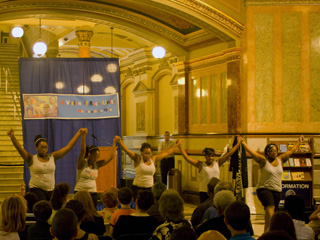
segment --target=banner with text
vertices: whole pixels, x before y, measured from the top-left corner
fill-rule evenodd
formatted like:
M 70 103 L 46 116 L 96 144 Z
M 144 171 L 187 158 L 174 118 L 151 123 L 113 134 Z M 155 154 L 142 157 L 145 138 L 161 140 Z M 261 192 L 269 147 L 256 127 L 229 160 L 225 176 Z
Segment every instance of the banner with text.
M 96 95 L 52 94 L 23 94 L 24 110 L 24 120 L 41 119 L 91 119 L 114 118 L 119 117 L 119 104 L 118 93 L 113 94 Z

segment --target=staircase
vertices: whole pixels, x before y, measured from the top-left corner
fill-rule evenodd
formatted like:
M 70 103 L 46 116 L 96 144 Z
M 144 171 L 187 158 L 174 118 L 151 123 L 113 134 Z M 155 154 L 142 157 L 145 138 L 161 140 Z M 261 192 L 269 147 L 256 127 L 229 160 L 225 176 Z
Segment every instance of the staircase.
M 14 194 L 20 194 L 21 184 L 23 182 L 23 166 L 9 166 L 12 165 L 23 165 L 23 160 L 12 144 L 10 139 L 7 135 L 7 131 L 11 128 L 13 128 L 16 136 L 20 143 L 23 144 L 22 128 L 20 102 L 19 71 L 18 66 L 18 58 L 21 56 L 19 46 L 15 44 L 0 44 L 0 65 L 1 69 L 0 92 L 0 202 L 5 198 Z

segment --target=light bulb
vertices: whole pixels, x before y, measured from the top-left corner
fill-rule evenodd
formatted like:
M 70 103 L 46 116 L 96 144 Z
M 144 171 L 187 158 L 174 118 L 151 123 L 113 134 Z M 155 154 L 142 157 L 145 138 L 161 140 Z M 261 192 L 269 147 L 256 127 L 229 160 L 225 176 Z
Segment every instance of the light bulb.
M 24 32 L 23 28 L 21 27 L 14 27 L 11 32 L 12 36 L 16 38 L 21 38 L 23 36 Z
M 154 47 L 152 51 L 152 55 L 156 58 L 162 58 L 164 57 L 166 52 L 164 48 L 159 46 L 155 47 Z
M 36 43 L 35 43 L 33 47 L 33 52 L 39 56 L 41 56 L 45 54 L 47 50 L 47 46 L 44 42 L 40 41 Z

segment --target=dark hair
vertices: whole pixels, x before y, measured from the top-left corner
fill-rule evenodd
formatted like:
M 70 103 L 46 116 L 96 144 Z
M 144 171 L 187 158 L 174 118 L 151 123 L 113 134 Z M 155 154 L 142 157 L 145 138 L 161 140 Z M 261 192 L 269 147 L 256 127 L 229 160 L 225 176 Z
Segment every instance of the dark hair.
M 197 236 L 195 232 L 191 227 L 192 226 L 184 225 L 182 226 L 177 228 L 172 231 L 171 238 L 169 239 L 174 240 L 178 240 L 182 239 L 187 240 L 196 240 L 197 238 Z
M 275 147 L 276 147 L 278 153 L 278 146 L 276 144 L 272 143 L 271 143 L 267 145 L 266 146 L 264 152 L 265 156 L 267 156 L 269 149 L 274 146 Z
M 154 200 L 153 195 L 150 191 L 144 190 L 142 190 L 138 192 L 136 201 L 139 208 L 140 209 L 146 211 L 154 204 Z
M 96 151 L 100 151 L 98 147 L 95 145 L 86 145 L 86 149 L 85 158 L 87 158 L 89 153 L 91 154 L 92 153 Z
M 152 149 L 150 144 L 148 143 L 142 143 L 141 146 L 140 151 L 143 152 L 144 150 L 149 148 Z
M 41 143 L 39 142 L 45 141 L 43 142 L 47 142 L 47 139 L 43 137 L 41 136 L 43 135 L 37 135 L 36 137 L 35 135 L 34 142 L 34 143 L 36 147 Z
M 53 191 L 51 198 L 50 202 L 51 200 L 52 207 L 54 210 L 58 210 L 62 208 L 63 204 L 65 203 L 66 197 L 68 194 L 70 190 L 70 185 L 69 187 L 68 183 L 61 183 L 57 185 L 56 186 Z
M 303 214 L 305 209 L 305 205 L 304 200 L 301 196 L 297 195 L 290 195 L 285 198 L 284 209 L 287 210 L 290 215 L 293 219 L 302 220 L 303 218 Z
M 258 240 L 296 240 L 296 239 L 291 237 L 288 233 L 283 230 L 273 230 L 265 233 L 258 238 Z
M 37 221 L 47 221 L 50 217 L 52 213 L 52 207 L 50 202 L 45 200 L 42 200 L 38 202 L 33 206 L 33 212 L 35 217 Z
M 162 194 L 166 189 L 167 191 L 167 186 L 163 183 L 161 182 L 157 182 L 159 183 L 155 183 L 152 187 L 151 190 L 153 195 L 156 200 L 159 200 Z
M 127 187 L 122 187 L 124 188 L 120 188 L 118 192 L 118 198 L 120 202 L 120 203 L 125 204 L 129 204 L 131 202 L 133 195 L 132 191 L 131 189 Z
M 247 228 L 250 218 L 250 210 L 246 203 L 239 201 L 235 201 L 237 202 L 230 203 L 226 208 L 224 212 L 224 216 L 230 226 L 235 230 L 244 230 Z
M 72 238 L 76 233 L 77 228 L 78 220 L 75 213 L 70 209 L 64 208 L 62 208 L 54 215 L 52 223 L 52 229 L 53 233 L 58 240 L 68 240 Z
M 38 202 L 38 197 L 35 193 L 31 192 L 29 192 L 25 194 L 24 198 L 26 199 L 27 203 L 28 213 L 30 213 L 34 210 L 33 209 L 34 204 Z
M 212 148 L 206 148 L 201 152 L 205 154 L 203 155 L 213 155 L 211 154 L 215 155 L 215 150 Z
M 71 209 L 76 215 L 78 219 L 78 222 L 80 222 L 83 218 L 85 214 L 85 211 L 83 205 L 80 201 L 73 199 L 69 201 L 66 204 L 65 208 Z
M 270 231 L 277 230 L 283 230 L 287 233 L 294 239 L 296 239 L 296 235 L 295 228 L 293 221 L 290 215 L 287 213 L 283 211 L 278 211 L 280 212 L 275 212 L 272 217 L 270 223 Z
M 207 186 L 209 194 L 210 193 L 214 193 L 214 190 L 216 186 L 220 181 L 218 178 L 214 177 L 212 177 L 208 183 Z

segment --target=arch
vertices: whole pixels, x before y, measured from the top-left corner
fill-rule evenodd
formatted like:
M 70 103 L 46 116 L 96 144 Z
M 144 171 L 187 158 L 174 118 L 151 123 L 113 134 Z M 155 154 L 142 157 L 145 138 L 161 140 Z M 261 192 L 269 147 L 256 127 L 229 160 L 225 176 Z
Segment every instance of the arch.
M 129 91 L 128 92 L 128 88 L 131 88 L 133 90 L 135 81 L 134 80 L 133 76 L 129 77 L 127 77 L 121 84 L 121 102 L 123 103 L 121 106 L 121 121 L 122 135 L 128 135 L 133 132 L 133 128 L 132 124 L 128 125 L 134 121 L 127 121 L 130 119 L 136 119 L 134 118 L 133 117 L 134 113 L 133 111 L 134 101 L 132 101 L 133 93 L 131 94 L 129 93 L 133 91 Z M 132 105 L 128 104 L 131 103 Z

